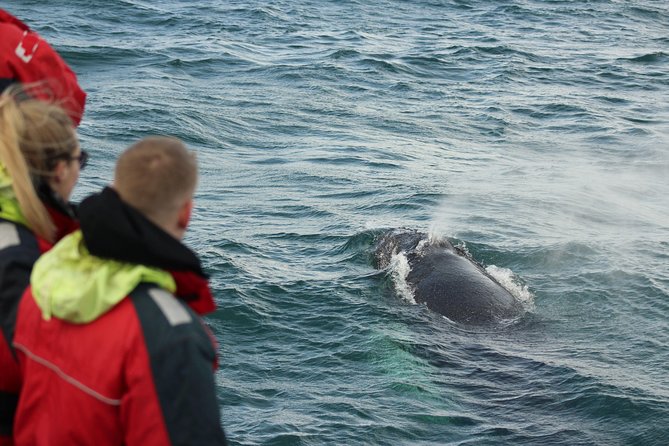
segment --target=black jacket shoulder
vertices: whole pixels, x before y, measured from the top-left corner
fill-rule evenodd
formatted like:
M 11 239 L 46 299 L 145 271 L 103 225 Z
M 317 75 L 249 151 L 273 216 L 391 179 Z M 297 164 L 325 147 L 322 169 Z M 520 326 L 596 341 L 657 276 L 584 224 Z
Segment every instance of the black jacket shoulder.
M 21 296 L 29 284 L 31 272 L 35 261 L 41 256 L 37 240 L 30 230 L 23 226 L 0 218 L 0 323 L 5 340 L 10 345 L 13 337 L 17 311 Z

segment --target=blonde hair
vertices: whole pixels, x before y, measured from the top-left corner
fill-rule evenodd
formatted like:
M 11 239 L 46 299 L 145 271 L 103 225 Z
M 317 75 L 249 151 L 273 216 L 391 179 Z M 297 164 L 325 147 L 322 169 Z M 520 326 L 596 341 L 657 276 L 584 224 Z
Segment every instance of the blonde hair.
M 194 154 L 188 150 L 180 139 L 168 137 L 155 136 L 145 138 L 129 147 L 118 159 L 115 170 L 114 186 L 122 200 L 134 207 L 155 223 L 162 224 L 192 198 L 197 182 L 197 162 Z
M 12 181 L 12 188 L 24 216 L 31 230 L 46 240 L 53 241 L 55 236 L 55 227 L 44 205 L 37 195 L 36 186 L 38 181 L 47 179 L 53 173 L 55 159 L 74 154 L 78 143 L 73 123 L 65 111 L 57 105 L 31 98 L 28 90 L 16 87 L 9 87 L 0 97 L 0 161 L 4 166 Z

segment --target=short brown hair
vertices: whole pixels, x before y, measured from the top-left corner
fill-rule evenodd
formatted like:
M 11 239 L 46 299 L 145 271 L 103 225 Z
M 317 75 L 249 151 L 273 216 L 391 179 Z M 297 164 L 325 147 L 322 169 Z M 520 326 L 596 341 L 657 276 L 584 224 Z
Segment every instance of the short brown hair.
M 192 198 L 197 182 L 197 162 L 194 154 L 188 150 L 181 140 L 172 137 L 155 136 L 142 139 L 128 148 L 119 158 L 116 164 L 114 186 L 122 200 L 134 207 L 150 219 L 160 221 Z

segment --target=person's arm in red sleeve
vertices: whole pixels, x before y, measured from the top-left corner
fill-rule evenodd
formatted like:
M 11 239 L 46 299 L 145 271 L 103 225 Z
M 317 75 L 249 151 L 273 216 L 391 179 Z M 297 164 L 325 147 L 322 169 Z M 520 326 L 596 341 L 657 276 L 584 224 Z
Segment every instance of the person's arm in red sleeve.
M 54 100 L 67 110 L 76 125 L 80 123 L 84 111 L 86 94 L 79 85 L 75 74 L 61 57 L 48 43 L 21 21 L 4 10 L 0 9 L 0 92 L 10 85 L 16 83 L 31 85 L 30 92 L 41 99 Z

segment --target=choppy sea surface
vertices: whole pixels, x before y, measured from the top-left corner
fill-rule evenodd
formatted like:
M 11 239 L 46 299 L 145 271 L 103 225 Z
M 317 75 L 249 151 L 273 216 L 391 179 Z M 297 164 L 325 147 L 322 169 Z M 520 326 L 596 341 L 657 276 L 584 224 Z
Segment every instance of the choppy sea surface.
M 150 133 L 180 136 L 198 154 L 201 170 L 196 212 L 186 243 L 202 256 L 220 309 L 208 319 L 220 344 L 221 367 L 216 376 L 222 421 L 233 445 L 667 445 L 669 438 L 669 4 L 663 0 L 370 0 L 222 1 L 137 0 L 101 1 L 9 0 L 2 5 L 46 37 L 76 71 L 89 97 L 79 137 L 94 159 L 82 176 L 75 198 L 80 199 L 111 181 L 114 159 L 131 142 Z M 413 302 L 395 280 L 402 272 L 373 269 L 373 242 L 384 230 L 398 226 L 424 230 L 462 245 L 525 302 L 527 312 L 512 325 L 477 328 L 458 325 Z

